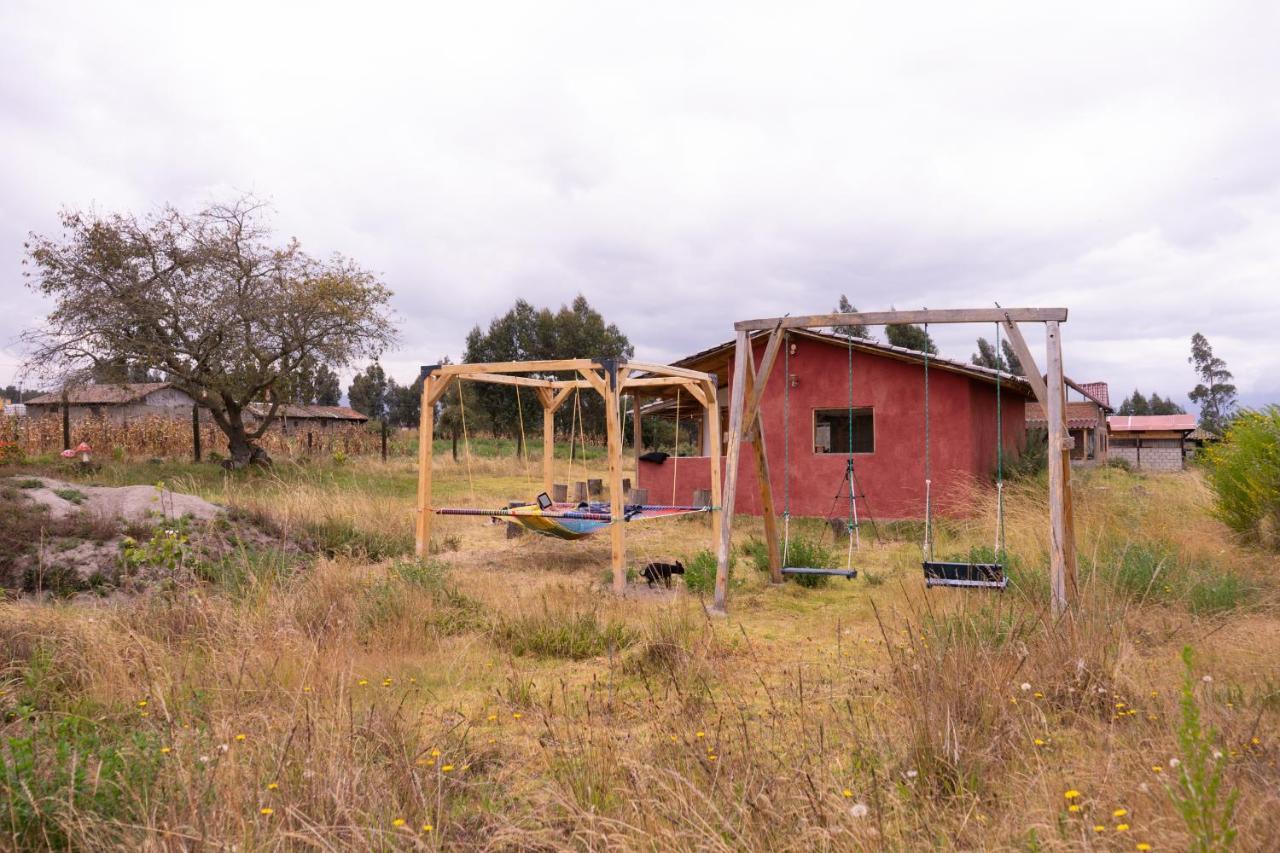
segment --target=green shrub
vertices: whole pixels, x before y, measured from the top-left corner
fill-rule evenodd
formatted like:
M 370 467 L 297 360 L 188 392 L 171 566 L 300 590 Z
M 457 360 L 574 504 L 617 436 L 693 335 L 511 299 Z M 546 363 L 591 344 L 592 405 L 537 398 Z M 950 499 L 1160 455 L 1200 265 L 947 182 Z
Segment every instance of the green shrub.
M 43 488 L 43 483 L 41 480 L 34 478 L 26 478 L 18 481 L 17 484 L 18 488 L 26 490 Z
M 788 545 L 785 560 L 787 566 L 821 568 L 844 568 L 844 563 L 834 551 L 826 548 L 818 541 L 802 537 L 792 537 Z M 824 575 L 795 575 L 788 578 L 800 586 L 808 588 L 815 588 L 825 586 L 831 578 Z
M 717 568 L 717 560 L 715 554 L 708 549 L 702 549 L 686 561 L 684 579 L 686 587 L 690 592 L 709 593 L 714 590 Z M 734 560 L 730 560 L 730 571 L 732 571 Z
M 57 496 L 77 506 L 83 503 L 88 498 L 85 494 L 74 488 L 63 488 L 54 491 Z
M 1048 433 L 1046 428 L 1034 427 L 1026 430 L 1025 442 L 1018 456 L 1011 460 L 1005 459 L 1005 476 L 1009 479 L 1033 478 L 1048 470 Z
M 528 654 L 538 657 L 580 660 L 596 657 L 626 648 L 635 640 L 635 633 L 622 622 L 614 619 L 601 622 L 595 610 L 565 610 L 549 608 L 545 602 L 541 612 L 499 618 L 493 629 L 493 639 L 498 646 L 517 656 Z
M 1187 592 L 1187 606 L 1196 615 L 1209 615 L 1234 609 L 1248 602 L 1253 596 L 1255 589 L 1236 574 L 1204 570 L 1194 577 Z
M 1195 693 L 1197 681 L 1193 673 L 1193 650 L 1188 646 L 1181 651 L 1185 669 L 1181 700 L 1181 721 L 1177 731 L 1180 755 L 1176 785 L 1168 791 L 1183 820 L 1192 839 L 1188 849 L 1197 853 L 1229 849 L 1237 833 L 1231 825 L 1238 794 L 1235 790 L 1224 791 L 1222 786 L 1227 763 L 1225 751 L 1217 745 L 1217 733 L 1213 726 L 1203 726 Z
M 1186 570 L 1178 561 L 1176 553 L 1166 546 L 1140 543 L 1127 546 L 1116 561 L 1105 563 L 1105 573 L 1112 586 L 1119 592 L 1128 597 L 1139 600 L 1169 600 L 1179 595 L 1185 586 Z
M 1253 542 L 1259 542 L 1280 549 L 1280 405 L 1272 405 L 1258 411 L 1247 411 L 1238 416 L 1229 428 L 1221 443 L 1207 452 L 1209 482 L 1216 496 L 1216 514 L 1231 528 Z

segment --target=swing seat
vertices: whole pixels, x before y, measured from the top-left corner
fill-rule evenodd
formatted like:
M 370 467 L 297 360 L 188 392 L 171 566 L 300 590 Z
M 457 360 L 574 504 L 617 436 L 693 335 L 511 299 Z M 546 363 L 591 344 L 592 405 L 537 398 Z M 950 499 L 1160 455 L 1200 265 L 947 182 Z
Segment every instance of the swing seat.
M 783 575 L 833 576 L 846 578 L 847 580 L 851 580 L 857 577 L 857 570 L 849 570 L 822 568 L 806 567 L 785 567 L 780 570 Z
M 989 588 L 1002 590 L 1006 588 L 1008 581 L 1002 564 L 997 563 L 987 564 L 979 563 L 927 561 L 922 563 L 927 588 L 942 586 L 966 588 Z

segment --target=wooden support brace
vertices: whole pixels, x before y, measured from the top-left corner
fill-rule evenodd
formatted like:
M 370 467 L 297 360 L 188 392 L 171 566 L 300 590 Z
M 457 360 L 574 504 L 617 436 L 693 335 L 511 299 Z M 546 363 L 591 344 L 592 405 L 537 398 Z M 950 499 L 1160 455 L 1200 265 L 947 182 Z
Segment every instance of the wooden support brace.
M 713 605 L 713 612 L 722 615 L 726 613 L 728 580 L 728 568 L 732 531 L 732 522 L 743 436 L 743 415 L 746 387 L 746 362 L 750 355 L 749 332 L 739 331 L 736 337 L 734 364 L 731 386 L 728 430 L 729 439 L 725 462 L 726 467 L 721 504 L 722 509 L 719 539 L 717 545 L 717 572 Z
M 763 394 L 763 385 L 756 380 L 753 354 L 748 350 L 745 379 L 748 394 L 756 403 L 752 422 L 744 423 L 744 431 L 749 432 L 754 451 L 771 581 L 779 585 L 785 581 L 781 571 L 781 553 L 768 459 L 762 414 L 758 404 Z M 781 333 L 775 332 L 775 336 L 781 338 Z

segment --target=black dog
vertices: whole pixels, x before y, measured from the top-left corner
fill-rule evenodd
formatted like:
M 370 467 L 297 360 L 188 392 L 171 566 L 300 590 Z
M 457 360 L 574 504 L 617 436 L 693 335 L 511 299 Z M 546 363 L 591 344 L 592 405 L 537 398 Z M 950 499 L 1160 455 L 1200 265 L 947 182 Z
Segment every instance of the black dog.
M 648 583 L 649 587 L 654 587 L 655 581 L 662 580 L 667 589 L 671 588 L 671 575 L 685 575 L 685 568 L 679 560 L 672 563 L 662 563 L 656 562 L 647 564 L 643 569 L 642 576 Z

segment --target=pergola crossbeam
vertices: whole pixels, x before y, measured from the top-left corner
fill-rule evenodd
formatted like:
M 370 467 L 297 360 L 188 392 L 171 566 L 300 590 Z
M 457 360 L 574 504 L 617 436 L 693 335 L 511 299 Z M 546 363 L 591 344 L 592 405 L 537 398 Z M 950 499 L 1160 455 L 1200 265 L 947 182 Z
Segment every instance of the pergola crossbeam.
M 815 328 L 854 325 L 946 324 L 1013 322 L 1066 322 L 1067 308 L 1019 308 L 1009 309 L 994 308 L 990 309 L 927 309 L 900 311 L 836 313 L 756 319 L 735 322 L 735 331 L 753 331 L 798 328 Z

